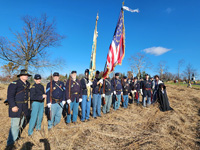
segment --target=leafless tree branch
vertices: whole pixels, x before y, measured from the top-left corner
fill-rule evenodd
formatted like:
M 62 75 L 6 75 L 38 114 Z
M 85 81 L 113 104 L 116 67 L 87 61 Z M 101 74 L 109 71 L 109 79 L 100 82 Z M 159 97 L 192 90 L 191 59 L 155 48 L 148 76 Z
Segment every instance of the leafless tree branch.
M 60 41 L 65 37 L 56 32 L 56 28 L 55 19 L 51 22 L 48 21 L 48 17 L 44 14 L 39 18 L 28 16 L 23 17 L 22 20 L 24 22 L 24 26 L 21 33 L 19 32 L 12 32 L 15 38 L 15 40 L 11 41 L 4 37 L 0 37 L 0 59 L 1 59 L 8 62 L 12 62 L 18 66 L 24 66 L 27 70 L 30 68 L 42 68 L 51 67 L 55 66 L 55 64 L 59 66 L 61 64 L 56 64 L 55 62 L 51 63 L 53 61 L 51 61 L 47 58 L 46 58 L 48 53 L 47 49 L 51 47 L 55 47 L 60 45 Z

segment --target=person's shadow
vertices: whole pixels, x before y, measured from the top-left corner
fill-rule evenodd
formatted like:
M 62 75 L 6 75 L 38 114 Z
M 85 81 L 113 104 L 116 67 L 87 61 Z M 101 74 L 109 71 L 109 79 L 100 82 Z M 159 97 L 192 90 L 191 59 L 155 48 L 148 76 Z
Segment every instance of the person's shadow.
M 49 141 L 47 140 L 49 139 L 44 138 L 46 139 L 39 139 L 41 140 L 39 141 L 44 143 L 44 149 L 47 150 L 51 150 Z
M 32 150 L 32 148 L 34 145 L 34 144 L 30 142 L 27 142 L 23 144 L 20 150 Z
M 23 144 L 20 150 L 32 150 L 32 147 L 35 145 L 31 142 L 27 142 Z M 51 150 L 50 146 L 50 142 L 49 144 L 48 139 L 40 139 L 40 142 L 43 143 L 44 143 L 44 150 Z

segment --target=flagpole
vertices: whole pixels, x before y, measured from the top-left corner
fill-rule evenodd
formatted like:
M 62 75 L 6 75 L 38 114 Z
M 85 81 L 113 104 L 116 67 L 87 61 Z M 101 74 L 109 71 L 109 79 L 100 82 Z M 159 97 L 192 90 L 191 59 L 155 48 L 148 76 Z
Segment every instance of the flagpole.
M 94 55 L 94 62 L 93 62 L 95 65 L 95 69 L 93 70 L 96 70 L 96 53 L 97 39 L 97 35 L 98 37 L 97 30 L 97 23 L 99 18 L 98 13 L 97 11 L 96 21 L 95 30 L 96 37 L 95 42 L 95 47 L 94 52 L 95 50 Z
M 97 35 L 98 37 L 97 30 L 97 26 L 98 20 L 99 18 L 98 13 L 97 11 L 96 21 L 94 33 L 93 42 L 92 50 L 91 59 L 89 71 L 89 80 L 93 80 L 92 79 L 94 75 L 94 71 L 96 70 L 96 54 L 97 40 Z
M 98 13 L 97 11 L 96 21 L 94 33 L 93 40 L 92 51 L 90 63 L 89 70 L 89 81 L 92 81 L 94 77 L 94 73 L 96 69 L 96 55 L 97 39 L 98 35 L 97 28 L 97 23 L 99 18 Z M 87 88 L 87 99 L 89 102 L 89 98 L 90 96 L 91 90 L 90 86 L 88 87 Z
M 123 33 L 123 43 L 124 55 L 122 57 L 122 61 L 125 56 L 125 31 L 124 18 L 124 12 L 123 8 L 125 1 L 125 0 L 122 2 L 122 9 L 121 7 L 122 11 L 122 15 L 123 23 L 123 29 L 122 27 Z M 121 64 L 120 63 L 120 65 L 121 65 Z
M 123 40 L 124 46 L 123 44 L 124 48 L 124 52 L 125 52 L 125 31 L 124 18 L 124 13 L 123 8 L 122 8 L 122 12 L 123 18 L 122 16 L 123 20 Z M 124 6 L 124 2 L 126 1 L 123 1 L 123 6 L 122 7 Z M 124 54 L 125 54 L 126 53 L 124 53 Z

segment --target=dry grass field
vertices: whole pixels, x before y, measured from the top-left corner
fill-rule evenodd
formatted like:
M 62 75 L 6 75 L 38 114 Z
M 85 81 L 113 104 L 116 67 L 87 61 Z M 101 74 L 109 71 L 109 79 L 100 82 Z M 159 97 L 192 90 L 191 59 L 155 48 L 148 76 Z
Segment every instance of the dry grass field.
M 41 150 L 45 149 L 58 150 L 72 149 L 77 150 L 89 150 L 100 149 L 109 150 L 107 149 L 115 150 L 119 149 L 126 150 L 135 150 L 133 149 L 150 150 L 196 150 L 200 149 L 200 88 L 188 88 L 183 86 L 167 85 L 167 91 L 171 107 L 175 110 L 174 111 L 162 112 L 158 109 L 158 104 L 155 105 L 148 108 L 143 108 L 130 103 L 127 109 L 121 108 L 115 112 L 112 108 L 110 113 L 102 116 L 101 118 L 95 119 L 91 118 L 90 122 L 81 122 L 79 117 L 78 122 L 75 126 L 74 124 L 66 125 L 64 119 L 61 120 L 60 124 L 56 126 L 49 133 L 46 127 L 46 116 L 43 120 L 41 132 L 34 132 L 33 137 L 28 137 L 28 124 L 22 133 L 22 137 L 16 144 L 17 149 L 25 150 L 26 149 Z M 7 87 L 6 85 L 0 85 L 0 139 L 0 148 L 4 150 L 10 126 L 10 119 L 8 116 L 8 108 L 2 103 L 6 97 Z

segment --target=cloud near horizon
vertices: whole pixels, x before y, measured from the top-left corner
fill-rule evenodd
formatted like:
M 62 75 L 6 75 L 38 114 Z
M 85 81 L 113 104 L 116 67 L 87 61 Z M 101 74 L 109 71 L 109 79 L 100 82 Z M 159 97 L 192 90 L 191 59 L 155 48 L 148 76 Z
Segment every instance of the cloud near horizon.
M 150 47 L 152 48 L 147 48 L 143 50 L 141 50 L 148 54 L 151 54 L 157 56 L 161 55 L 171 50 L 172 49 L 168 49 L 163 47 Z

